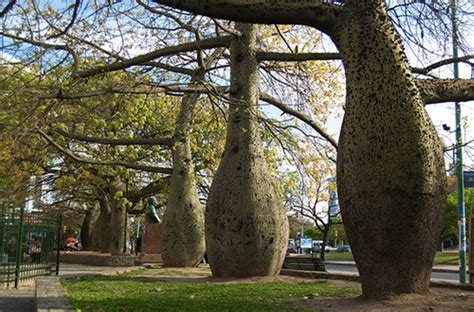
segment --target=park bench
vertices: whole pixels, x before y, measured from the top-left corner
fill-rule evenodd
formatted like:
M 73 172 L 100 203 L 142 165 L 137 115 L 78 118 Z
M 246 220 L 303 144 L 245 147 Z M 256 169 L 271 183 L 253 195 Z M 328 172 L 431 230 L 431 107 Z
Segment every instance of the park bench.
M 319 271 L 326 272 L 325 265 L 319 257 L 313 255 L 311 256 L 287 256 L 284 261 L 283 265 L 283 269 L 301 270 L 314 271 Z

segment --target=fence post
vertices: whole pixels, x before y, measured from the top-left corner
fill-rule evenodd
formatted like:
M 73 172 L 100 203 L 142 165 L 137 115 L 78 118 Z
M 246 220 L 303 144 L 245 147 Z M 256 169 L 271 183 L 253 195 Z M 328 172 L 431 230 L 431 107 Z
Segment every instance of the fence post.
M 59 275 L 59 271 L 60 255 L 61 243 L 62 221 L 63 217 L 62 214 L 60 214 L 58 220 L 58 225 L 56 239 L 56 247 L 57 251 L 56 258 L 56 275 Z
M 19 287 L 20 276 L 21 270 L 21 266 L 23 251 L 23 242 L 24 220 L 24 205 L 22 205 L 20 209 L 20 215 L 19 226 L 17 242 L 17 251 L 16 260 L 15 281 L 15 288 L 18 289 Z

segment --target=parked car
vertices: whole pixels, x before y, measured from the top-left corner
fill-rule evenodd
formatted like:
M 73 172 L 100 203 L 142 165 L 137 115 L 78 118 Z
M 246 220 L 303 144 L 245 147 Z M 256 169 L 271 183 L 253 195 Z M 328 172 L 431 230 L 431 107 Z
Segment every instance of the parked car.
M 338 246 L 336 250 L 338 252 L 351 252 L 351 247 L 348 245 L 340 245 L 342 246 Z
M 287 253 L 297 253 L 297 247 L 296 243 L 294 239 L 289 239 L 288 244 Z
M 312 251 L 313 253 L 320 252 L 322 245 L 322 241 L 314 240 L 313 240 L 312 245 Z M 327 245 L 325 247 L 325 251 L 327 254 L 330 250 L 330 247 L 331 246 Z

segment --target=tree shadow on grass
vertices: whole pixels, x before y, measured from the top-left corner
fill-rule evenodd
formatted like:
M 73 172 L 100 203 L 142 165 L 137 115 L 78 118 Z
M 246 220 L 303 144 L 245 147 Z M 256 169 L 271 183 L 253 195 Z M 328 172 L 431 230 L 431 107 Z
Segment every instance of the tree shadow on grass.
M 94 276 L 88 275 L 89 276 L 67 277 L 62 278 L 68 280 L 86 281 L 105 282 L 133 282 L 144 283 L 167 282 L 176 282 L 201 283 L 205 283 L 210 281 L 210 277 L 185 277 L 163 276 L 125 276 L 121 275 L 117 276 L 108 276 L 98 275 Z

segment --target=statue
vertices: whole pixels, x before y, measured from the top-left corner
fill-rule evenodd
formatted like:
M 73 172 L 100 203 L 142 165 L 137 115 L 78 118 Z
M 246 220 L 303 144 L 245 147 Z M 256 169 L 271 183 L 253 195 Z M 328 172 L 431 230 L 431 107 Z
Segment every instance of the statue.
M 158 202 L 155 197 L 150 197 L 145 201 L 147 202 L 145 216 L 146 224 L 143 232 L 141 246 L 141 253 L 139 258 L 139 262 L 144 263 L 155 263 L 162 262 L 161 252 L 162 236 L 162 225 L 159 217 L 157 213 Z
M 147 223 L 155 224 L 159 224 L 161 222 L 159 217 L 158 216 L 156 210 L 157 205 L 158 207 L 158 203 L 155 197 L 152 196 L 147 199 L 146 219 Z

